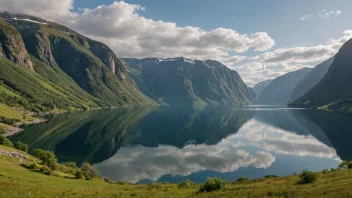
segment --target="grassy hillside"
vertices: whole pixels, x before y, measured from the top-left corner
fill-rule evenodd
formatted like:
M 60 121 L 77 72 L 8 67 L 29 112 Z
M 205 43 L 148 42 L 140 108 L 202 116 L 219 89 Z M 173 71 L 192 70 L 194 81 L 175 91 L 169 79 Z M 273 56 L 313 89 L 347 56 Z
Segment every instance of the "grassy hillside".
M 123 183 L 119 183 L 113 184 L 96 180 L 92 181 L 64 178 L 59 175 L 55 176 L 49 176 L 28 170 L 19 165 L 21 159 L 4 155 L 0 155 L 0 197 L 9 197 L 13 198 L 22 197 L 121 197 L 141 197 L 145 198 L 150 197 L 178 197 L 256 197 L 348 197 L 352 197 L 352 190 L 351 186 L 352 178 L 352 171 L 348 170 L 328 171 L 326 174 L 318 173 L 318 178 L 316 183 L 312 184 L 297 184 L 298 179 L 298 175 L 283 177 L 256 179 L 250 181 L 226 183 L 222 190 L 205 193 L 198 193 L 200 185 L 196 184 L 186 185 L 180 185 L 164 183 L 157 183 L 146 185 L 138 185 Z M 0 146 L 1 151 L 8 150 L 20 152 L 6 147 Z M 29 155 L 30 161 L 35 159 Z

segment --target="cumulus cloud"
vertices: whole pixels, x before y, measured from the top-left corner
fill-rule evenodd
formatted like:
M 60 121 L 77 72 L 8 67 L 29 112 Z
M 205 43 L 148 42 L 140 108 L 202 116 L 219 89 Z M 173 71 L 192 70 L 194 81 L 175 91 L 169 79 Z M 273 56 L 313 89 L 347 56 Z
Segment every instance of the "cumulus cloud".
M 246 140 L 247 144 L 255 146 L 256 148 L 266 152 L 273 152 L 278 154 L 282 154 L 296 156 L 308 156 L 324 158 L 328 158 L 340 161 L 335 149 L 328 146 L 321 142 L 311 135 L 299 135 L 293 132 L 287 131 L 264 124 L 259 124 L 262 122 L 255 120 L 257 119 L 252 119 L 243 126 L 238 134 L 235 135 L 231 138 L 242 138 Z
M 147 10 L 140 5 L 127 3 L 123 1 L 115 2 L 109 5 L 103 5 L 90 9 L 83 9 L 78 13 L 72 11 L 73 5 L 73 0 L 65 0 L 61 1 L 53 0 L 13 0 L 9 2 L 8 0 L 0 0 L 1 11 L 7 11 L 15 13 L 23 13 L 41 17 L 59 22 L 72 28 L 87 36 L 105 43 L 115 51 L 118 56 L 123 57 L 158 57 L 162 58 L 173 57 L 185 57 L 195 59 L 214 59 L 225 62 L 231 65 L 246 58 L 235 54 L 242 53 L 250 49 L 257 51 L 263 51 L 271 49 L 275 45 L 275 41 L 265 32 L 259 32 L 247 34 L 242 34 L 233 29 L 223 28 L 219 28 L 207 31 L 200 28 L 191 26 L 181 27 L 172 22 L 157 21 L 143 17 L 139 13 Z
M 242 149 L 237 148 L 243 146 L 243 143 L 224 139 L 222 142 L 217 145 L 188 145 L 181 149 L 171 146 L 160 146 L 156 148 L 150 148 L 141 146 L 121 148 L 113 157 L 102 163 L 94 165 L 103 175 L 114 175 L 113 179 L 120 180 L 126 180 L 132 182 L 137 182 L 143 179 L 147 179 L 155 181 L 161 177 L 161 176 L 169 174 L 173 176 L 177 175 L 182 176 L 186 176 L 190 174 L 204 170 L 210 170 L 224 173 L 225 172 L 231 172 L 235 171 L 241 167 L 246 167 L 251 166 L 257 168 L 268 168 L 275 161 L 275 157 L 268 152 L 260 151 L 252 154 Z
M 346 30 L 341 37 L 336 39 L 332 39 L 324 44 L 320 45 L 304 47 L 283 48 L 277 49 L 273 51 L 265 52 L 256 56 L 252 57 L 247 57 L 248 63 L 241 65 L 231 67 L 238 71 L 243 78 L 246 83 L 250 85 L 253 85 L 259 82 L 272 78 L 274 78 L 288 72 L 293 71 L 300 69 L 304 67 L 313 67 L 317 62 L 321 62 L 326 60 L 330 58 L 336 54 L 343 44 L 352 38 L 352 30 Z M 281 69 L 277 70 L 269 66 L 281 66 Z M 262 69 L 255 69 L 259 63 L 262 65 Z

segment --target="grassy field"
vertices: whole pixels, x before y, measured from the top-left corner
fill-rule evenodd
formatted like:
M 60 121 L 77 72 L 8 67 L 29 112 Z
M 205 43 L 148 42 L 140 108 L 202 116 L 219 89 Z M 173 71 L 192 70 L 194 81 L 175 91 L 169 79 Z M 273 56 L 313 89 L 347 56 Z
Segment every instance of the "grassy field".
M 21 159 L 12 157 L 5 155 L 0 155 L 0 197 L 9 197 L 13 198 L 20 197 L 114 197 L 141 197 L 145 198 L 152 197 L 240 197 L 335 197 L 341 198 L 346 197 L 352 197 L 352 170 L 341 170 L 325 173 L 327 174 L 319 173 L 317 182 L 313 184 L 301 185 L 296 184 L 298 180 L 298 175 L 277 178 L 257 179 L 243 183 L 227 183 L 223 190 L 207 193 L 198 193 L 200 185 L 194 185 L 190 187 L 182 188 L 175 184 L 161 183 L 157 183 L 146 185 L 122 184 L 111 184 L 106 182 L 69 179 L 59 177 L 49 176 L 28 170 L 19 165 Z M 0 146 L 0 150 L 10 150 L 14 151 L 14 149 Z
M 4 104 L 0 103 L 0 116 L 2 116 L 11 119 L 17 119 L 21 121 L 21 122 L 26 121 L 36 120 L 35 119 L 35 118 L 31 116 L 27 115 L 24 117 L 22 113 L 21 115 L 21 112 L 15 110 L 8 106 Z

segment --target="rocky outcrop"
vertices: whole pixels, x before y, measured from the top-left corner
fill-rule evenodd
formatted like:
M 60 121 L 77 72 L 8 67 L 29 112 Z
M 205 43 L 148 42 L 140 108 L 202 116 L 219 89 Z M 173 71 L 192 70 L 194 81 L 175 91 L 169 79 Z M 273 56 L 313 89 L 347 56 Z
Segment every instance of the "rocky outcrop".
M 21 36 L 14 27 L 7 23 L 2 19 L 0 19 L 0 56 L 5 57 L 10 60 L 21 66 L 24 66 L 29 68 L 33 70 L 34 68 L 33 64 L 29 56 L 24 44 Z

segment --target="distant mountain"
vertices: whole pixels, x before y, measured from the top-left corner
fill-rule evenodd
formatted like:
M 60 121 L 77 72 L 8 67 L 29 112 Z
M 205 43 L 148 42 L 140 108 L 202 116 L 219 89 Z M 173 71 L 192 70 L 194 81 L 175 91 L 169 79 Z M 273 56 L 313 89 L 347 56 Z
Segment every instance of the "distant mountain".
M 261 94 L 264 90 L 273 80 L 274 79 L 268 79 L 270 80 L 263 81 L 256 84 L 253 88 L 253 90 L 256 95 L 256 100 L 258 100 Z
M 64 26 L 37 18 L 23 15 L 13 15 L 6 13 L 0 13 L 0 102 L 9 106 L 22 108 L 27 110 L 40 112 L 45 111 L 55 111 L 81 109 L 112 106 L 132 106 L 156 103 L 139 91 L 133 80 L 129 78 L 125 67 L 118 57 L 104 44 L 87 38 Z
M 258 100 L 259 104 L 274 105 L 284 105 L 288 104 L 290 98 L 292 94 L 292 93 L 300 81 L 305 75 L 311 71 L 311 69 L 309 68 L 305 68 L 292 72 L 291 72 L 276 78 L 263 90 Z
M 290 98 L 290 101 L 288 102 L 292 102 L 296 100 L 302 96 L 315 86 L 317 84 L 318 84 L 320 80 L 324 77 L 331 65 L 334 59 L 334 57 L 331 58 L 318 65 L 314 68 L 303 78 L 302 79 L 294 90 Z
M 292 103 L 292 106 L 305 107 L 321 107 L 331 109 L 351 110 L 352 104 L 352 78 L 351 80 L 352 72 L 352 39 L 343 45 L 339 51 L 335 56 L 335 58 L 327 73 L 319 83 L 307 93 L 297 100 Z
M 204 61 L 181 58 L 158 59 L 156 58 L 148 58 L 144 59 L 124 59 L 129 75 L 134 79 L 140 90 L 147 95 L 160 103 L 175 105 L 190 105 L 219 104 L 232 104 L 241 105 L 252 104 L 254 100 L 254 94 L 251 88 L 246 85 L 236 71 L 231 70 L 224 65 L 217 61 L 210 60 Z

